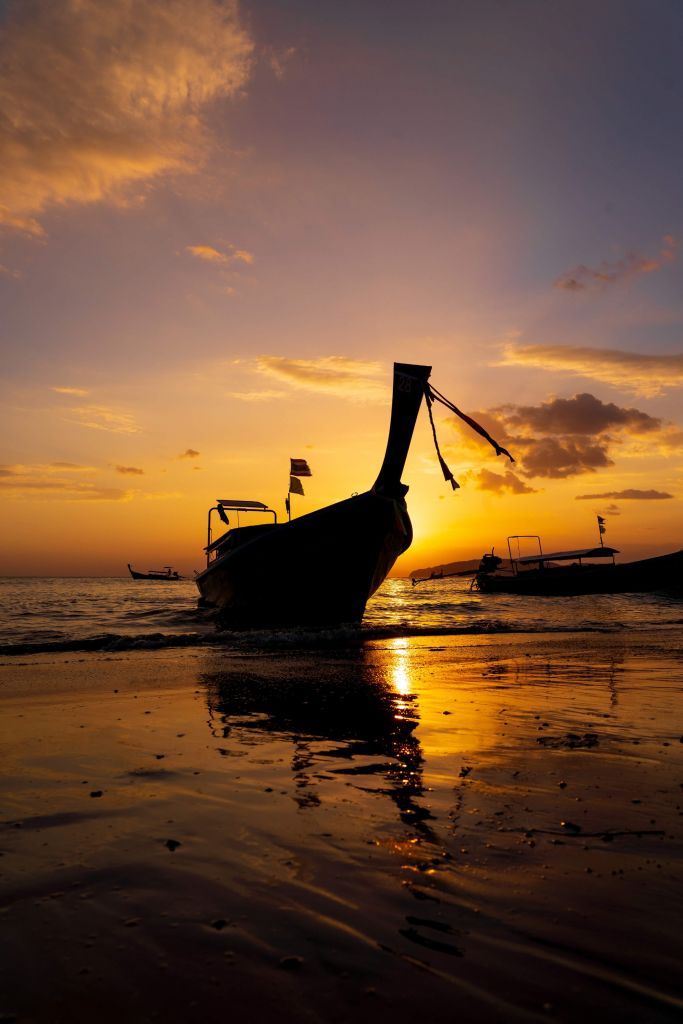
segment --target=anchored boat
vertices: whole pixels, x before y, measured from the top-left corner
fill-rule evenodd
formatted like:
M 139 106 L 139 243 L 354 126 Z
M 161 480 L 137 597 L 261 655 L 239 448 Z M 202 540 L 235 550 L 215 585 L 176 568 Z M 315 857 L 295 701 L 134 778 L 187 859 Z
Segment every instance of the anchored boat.
M 179 580 L 183 578 L 177 571 L 174 571 L 172 566 L 166 566 L 158 570 L 148 570 L 145 572 L 135 571 L 128 562 L 128 569 L 133 579 L 142 580 L 147 580 L 162 581 L 166 582 Z
M 540 536 L 534 535 L 516 535 L 508 537 L 509 567 L 502 567 L 502 559 L 492 553 L 484 555 L 473 581 L 473 586 L 483 592 L 546 596 L 562 596 L 664 591 L 683 592 L 683 550 L 645 559 L 624 563 L 616 563 L 617 549 L 601 545 L 591 548 L 543 553 Z M 538 543 L 538 552 L 522 556 L 513 556 L 513 541 L 532 540 Z
M 321 626 L 360 622 L 367 601 L 384 580 L 398 556 L 409 547 L 413 534 L 405 500 L 407 486 L 400 481 L 431 367 L 408 364 L 395 364 L 391 420 L 385 457 L 376 482 L 370 490 L 281 524 L 275 512 L 260 502 L 220 500 L 209 512 L 206 568 L 195 577 L 202 603 L 218 609 L 219 621 L 230 626 Z M 214 511 L 227 520 L 226 509 L 238 512 L 261 512 L 273 515 L 273 522 L 235 527 L 213 542 L 211 538 L 211 522 Z
M 216 608 L 218 623 L 231 627 L 288 626 L 327 626 L 361 622 L 368 599 L 383 582 L 398 556 L 410 546 L 413 534 L 405 500 L 408 487 L 400 481 L 421 403 L 425 397 L 438 458 L 445 478 L 455 490 L 458 486 L 439 451 L 431 405 L 439 401 L 488 441 L 497 453 L 514 459 L 483 428 L 428 384 L 432 367 L 395 362 L 390 426 L 385 456 L 377 479 L 370 490 L 284 523 L 278 523 L 276 512 L 260 502 L 220 500 L 208 511 L 206 568 L 195 576 L 202 605 Z M 212 540 L 212 517 L 215 512 L 229 526 L 226 509 L 238 512 L 238 526 Z M 273 521 L 244 527 L 239 524 L 240 513 L 260 512 L 273 516 Z M 305 460 L 292 460 L 303 464 L 299 474 L 308 475 Z

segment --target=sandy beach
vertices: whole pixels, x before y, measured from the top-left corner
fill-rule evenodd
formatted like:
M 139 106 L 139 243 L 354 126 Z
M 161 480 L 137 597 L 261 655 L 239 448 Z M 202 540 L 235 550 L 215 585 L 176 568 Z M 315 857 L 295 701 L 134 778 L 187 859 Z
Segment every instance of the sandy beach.
M 377 639 L 342 650 L 193 650 L 4 658 L 0 667 L 2 722 L 0 1019 L 4 1022 L 289 1021 L 587 1021 L 657 1022 L 681 1019 L 680 875 L 683 786 L 683 649 L 679 628 L 635 635 L 574 634 Z

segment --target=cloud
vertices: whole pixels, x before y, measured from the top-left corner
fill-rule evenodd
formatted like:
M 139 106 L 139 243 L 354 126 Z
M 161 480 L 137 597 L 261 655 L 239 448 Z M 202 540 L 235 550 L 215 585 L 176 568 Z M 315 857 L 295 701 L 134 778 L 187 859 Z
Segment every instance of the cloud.
M 285 391 L 272 390 L 266 390 L 246 392 L 227 392 L 227 397 L 233 398 L 247 402 L 260 402 L 280 399 L 287 396 Z
M 92 405 L 74 407 L 69 410 L 70 414 L 74 417 L 71 421 L 88 428 L 117 433 L 137 433 L 140 429 L 131 414 L 102 406 Z
M 147 0 L 136 5 L 124 0 L 12 0 L 4 6 L 0 53 L 0 224 L 36 237 L 45 234 L 39 216 L 50 207 L 76 202 L 127 201 L 135 191 L 138 197 L 162 174 L 197 171 L 205 159 L 211 143 L 205 115 L 213 101 L 238 95 L 248 81 L 253 43 L 239 21 L 234 0 Z
M 636 433 L 647 433 L 661 428 L 661 420 L 633 408 L 622 408 L 613 403 L 604 403 L 590 393 L 580 393 L 569 399 L 554 398 L 535 406 L 502 406 L 495 412 L 504 414 L 507 431 L 521 429 L 548 434 L 576 434 L 595 435 L 611 428 L 620 428 Z
M 512 453 L 516 460 L 516 472 L 527 478 L 545 478 L 560 479 L 596 471 L 614 465 L 612 453 L 615 449 L 650 458 L 654 452 L 666 453 L 680 450 L 681 432 L 679 428 L 634 408 L 603 402 L 591 394 L 581 393 L 569 399 L 552 398 L 535 406 L 520 406 L 508 404 L 482 412 L 475 412 L 471 415 Z M 486 443 L 462 425 L 459 420 L 451 419 L 451 423 L 460 437 L 458 448 L 450 444 L 444 453 L 453 457 L 452 452 L 466 450 L 481 452 Z
M 608 456 L 608 444 L 604 441 L 589 442 L 573 439 L 545 437 L 519 439 L 516 450 L 523 453 L 519 460 L 522 465 L 522 472 L 531 477 L 543 477 L 559 479 L 612 466 L 615 462 Z
M 184 452 L 177 456 L 178 459 L 193 459 L 199 457 L 201 453 L 195 449 L 189 448 Z
M 592 378 L 615 386 L 624 388 L 644 397 L 653 397 L 662 393 L 667 389 L 683 386 L 683 353 L 668 355 L 654 355 L 596 348 L 546 345 L 524 346 L 506 346 L 503 357 L 497 365 L 516 366 L 532 366 L 551 371 L 561 371 Z
M 140 468 L 131 466 L 115 465 L 115 471 L 120 474 L 125 475 L 144 475 L 144 470 Z
M 195 257 L 206 262 L 222 265 L 224 266 L 240 262 L 249 265 L 253 264 L 255 259 L 254 254 L 247 250 L 243 249 L 239 249 L 232 245 L 228 246 L 228 251 L 224 252 L 207 245 L 194 245 L 186 247 L 187 251 Z
M 49 464 L 48 468 L 51 470 L 53 469 L 58 471 L 67 470 L 74 472 L 86 472 L 91 473 L 96 471 L 95 467 L 64 461 L 56 461 Z
M 515 494 L 522 494 L 537 493 L 536 489 L 519 479 L 512 471 L 508 470 L 502 474 L 483 468 L 477 471 L 466 473 L 464 478 L 473 480 L 478 489 L 498 493 L 507 492 Z
M 110 487 L 103 487 L 94 482 L 71 478 L 74 472 L 93 471 L 93 467 L 80 466 L 68 463 L 52 463 L 32 465 L 17 464 L 0 466 L 0 492 L 11 498 L 21 498 L 29 495 L 32 501 L 36 499 L 74 501 L 128 501 L 134 496 L 132 492 Z
M 630 252 L 624 258 L 613 263 L 604 261 L 595 269 L 581 264 L 559 277 L 553 284 L 557 288 L 570 291 L 598 290 L 641 274 L 649 274 L 660 270 L 677 259 L 678 241 L 671 235 L 665 235 L 662 240 L 662 247 L 658 256 L 654 258 L 644 257 L 636 252 Z
M 330 394 L 355 400 L 370 400 L 387 396 L 387 382 L 385 378 L 385 369 L 380 362 L 360 361 L 341 356 L 332 356 L 309 360 L 264 355 L 257 358 L 256 363 L 257 370 L 261 373 L 287 383 L 297 388 L 319 393 Z
M 89 392 L 85 389 L 73 387 L 64 387 L 54 386 L 49 389 L 56 393 L 81 397 L 87 396 Z
M 653 489 L 648 490 L 628 489 L 620 491 L 615 491 L 592 494 L 577 495 L 575 500 L 595 500 L 608 499 L 631 500 L 660 500 L 671 499 L 675 496 L 667 492 L 658 491 Z M 614 512 L 614 509 L 609 510 Z

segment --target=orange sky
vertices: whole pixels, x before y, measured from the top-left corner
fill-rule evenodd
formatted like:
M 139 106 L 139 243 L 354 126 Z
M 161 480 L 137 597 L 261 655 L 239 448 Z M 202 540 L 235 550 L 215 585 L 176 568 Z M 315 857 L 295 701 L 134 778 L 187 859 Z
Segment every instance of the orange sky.
M 397 3 L 370 5 L 362 1 L 215 3 L 211 0 L 153 0 L 132 6 L 123 0 L 25 1 L 0 5 L 0 340 L 3 360 L 0 444 L 0 574 L 123 575 L 127 563 L 201 569 L 207 508 L 219 497 L 264 500 L 283 516 L 290 456 L 307 458 L 314 473 L 292 507 L 298 515 L 372 485 L 385 451 L 393 360 L 433 364 L 434 386 L 486 425 L 517 459 L 512 468 L 441 410 L 436 411 L 441 448 L 462 488 L 454 495 L 441 476 L 423 409 L 404 475 L 416 538 L 396 572 L 503 549 L 508 533 L 541 533 L 546 549 L 594 544 L 597 513 L 608 519 L 606 540 L 629 557 L 683 547 L 681 220 L 683 64 L 673 42 L 683 27 L 683 14 L 673 6 L 574 5 Z

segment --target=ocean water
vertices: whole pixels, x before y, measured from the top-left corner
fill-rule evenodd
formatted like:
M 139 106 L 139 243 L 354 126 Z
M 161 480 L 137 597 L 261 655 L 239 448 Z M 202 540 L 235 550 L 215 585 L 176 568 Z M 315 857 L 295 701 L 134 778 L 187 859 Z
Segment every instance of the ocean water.
M 0 655 L 59 650 L 120 650 L 220 644 L 230 646 L 311 641 L 311 631 L 286 631 L 218 632 L 211 617 L 197 608 L 198 593 L 193 580 L 159 583 L 120 578 L 0 578 Z M 656 627 L 683 625 L 683 600 L 663 594 L 595 595 L 576 597 L 538 597 L 507 595 L 487 595 L 469 591 L 469 580 L 455 578 L 422 583 L 414 587 L 408 579 L 388 579 L 368 603 L 362 626 L 315 632 L 316 642 L 334 644 L 352 637 L 367 637 L 580 631 L 593 632 L 643 631 Z

